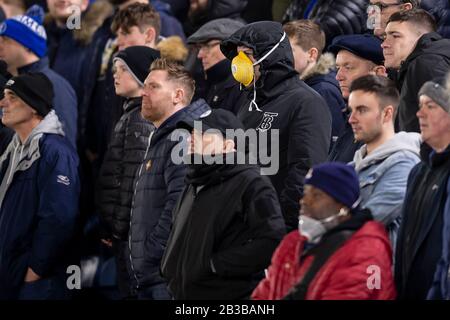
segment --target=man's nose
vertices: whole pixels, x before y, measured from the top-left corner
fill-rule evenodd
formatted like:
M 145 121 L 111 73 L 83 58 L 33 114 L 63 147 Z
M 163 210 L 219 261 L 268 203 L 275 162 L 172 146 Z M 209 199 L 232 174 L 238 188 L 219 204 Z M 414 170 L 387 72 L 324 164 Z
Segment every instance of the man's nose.
M 205 52 L 204 48 L 200 48 L 198 52 L 197 57 L 200 59 L 204 57 L 204 50 Z
M 350 123 L 355 123 L 356 121 L 356 120 L 355 116 L 353 112 L 351 112 L 349 117 L 348 122 L 348 123 L 352 124 Z

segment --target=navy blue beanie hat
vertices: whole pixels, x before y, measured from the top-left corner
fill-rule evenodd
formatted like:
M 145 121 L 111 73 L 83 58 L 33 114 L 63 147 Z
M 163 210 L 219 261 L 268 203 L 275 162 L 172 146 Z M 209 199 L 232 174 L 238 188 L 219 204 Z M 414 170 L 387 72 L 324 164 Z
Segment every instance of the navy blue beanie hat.
M 382 41 L 378 38 L 372 35 L 366 34 L 356 34 L 352 35 L 343 35 L 335 37 L 332 42 L 328 49 L 331 52 L 336 56 L 340 50 L 345 50 L 350 52 L 357 56 L 367 60 L 371 61 L 377 65 L 384 65 L 384 60 L 383 51 L 381 45 Z
M 357 206 L 360 193 L 359 182 L 358 177 L 353 167 L 344 163 L 336 162 L 327 162 L 313 167 L 308 173 L 305 178 L 305 183 L 313 186 L 323 191 L 340 203 L 351 209 Z
M 47 51 L 47 36 L 44 28 L 42 24 L 43 23 L 44 11 L 39 5 L 34 5 L 28 9 L 25 15 L 18 15 L 5 20 L 0 26 L 0 36 L 4 36 L 12 39 L 16 41 L 33 52 L 40 58 L 46 55 Z

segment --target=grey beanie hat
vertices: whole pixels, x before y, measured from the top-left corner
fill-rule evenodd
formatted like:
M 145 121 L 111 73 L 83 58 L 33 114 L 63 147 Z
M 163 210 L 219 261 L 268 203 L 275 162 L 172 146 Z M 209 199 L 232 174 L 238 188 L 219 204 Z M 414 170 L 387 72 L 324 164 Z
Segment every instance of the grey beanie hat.
M 450 90 L 445 88 L 445 78 L 441 78 L 439 79 L 435 79 L 431 81 L 426 82 L 421 88 L 419 92 L 418 96 L 425 95 L 429 97 L 446 111 L 450 113 Z
M 243 22 L 227 18 L 222 18 L 213 20 L 205 24 L 201 27 L 193 34 L 187 39 L 187 44 L 193 44 L 206 42 L 213 39 L 222 40 L 229 38 L 232 34 L 246 25 Z

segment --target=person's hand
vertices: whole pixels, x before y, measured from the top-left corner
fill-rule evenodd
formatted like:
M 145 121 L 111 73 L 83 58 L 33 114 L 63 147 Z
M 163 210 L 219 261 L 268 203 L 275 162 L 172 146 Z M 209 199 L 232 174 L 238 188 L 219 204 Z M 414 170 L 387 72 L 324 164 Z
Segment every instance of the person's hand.
M 111 248 L 112 246 L 112 240 L 110 239 L 101 239 L 101 242 L 106 245 L 106 246 Z
M 28 268 L 25 277 L 24 282 L 33 282 L 41 279 L 41 277 L 37 274 L 30 268 Z

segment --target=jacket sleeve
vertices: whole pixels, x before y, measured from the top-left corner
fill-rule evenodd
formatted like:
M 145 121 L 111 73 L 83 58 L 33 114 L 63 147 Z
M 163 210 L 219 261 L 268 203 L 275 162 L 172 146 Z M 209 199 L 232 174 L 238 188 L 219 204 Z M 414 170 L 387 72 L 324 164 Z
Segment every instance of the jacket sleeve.
M 285 234 L 285 226 L 275 191 L 268 181 L 261 181 L 261 179 L 257 179 L 251 182 L 241 201 L 244 203 L 244 217 L 247 227 L 246 231 L 248 235 L 242 244 L 222 251 L 216 252 L 212 258 L 212 263 L 216 273 L 221 276 L 248 276 L 261 271 L 269 265 L 272 254 L 279 242 Z M 249 204 L 247 208 L 245 204 Z
M 401 210 L 404 200 L 408 176 L 412 168 L 418 163 L 420 158 L 402 155 L 402 159 L 394 164 L 387 170 L 384 173 L 375 186 L 369 197 L 368 201 L 363 204 L 363 207 L 370 209 L 371 213 L 375 220 L 381 222 L 385 225 L 388 225 L 396 219 L 401 214 Z
M 367 300 L 376 299 L 381 297 L 395 299 L 395 289 L 392 272 L 392 251 L 388 248 L 386 243 L 380 239 L 371 237 L 370 239 L 363 238 L 355 242 L 348 254 L 348 258 L 335 268 L 330 275 L 328 284 L 321 286 L 324 291 L 313 293 L 318 295 L 321 300 Z M 313 280 L 308 290 L 307 299 L 310 298 L 311 290 L 317 285 Z M 355 248 L 359 250 L 352 250 Z
M 280 194 L 280 202 L 288 231 L 297 228 L 298 223 L 299 201 L 303 194 L 304 178 L 308 171 L 313 165 L 326 161 L 329 149 L 331 137 L 331 116 L 325 101 L 317 94 L 315 93 L 302 101 L 302 105 L 294 115 L 290 122 L 290 127 L 288 147 L 288 173 L 284 183 L 284 187 Z
M 411 201 L 411 193 L 415 186 L 421 169 L 421 163 L 412 168 L 408 176 L 407 185 L 401 213 L 401 223 L 398 232 L 395 250 L 394 249 L 395 256 L 394 273 L 396 288 L 400 294 L 403 290 L 404 285 L 403 280 L 404 273 L 401 267 L 403 266 L 403 259 L 405 244 L 406 236 L 404 232 L 405 226 L 407 226 L 409 222 L 408 210 L 409 204 Z
M 314 88 L 325 100 L 330 111 L 331 116 L 332 120 L 332 137 L 335 141 L 343 131 L 345 124 L 345 118 L 344 113 L 341 111 L 346 108 L 345 102 L 342 97 L 342 95 L 337 87 L 330 85 L 324 84 L 323 87 L 317 88 L 319 89 Z
M 127 240 L 130 222 L 130 214 L 135 187 L 134 180 L 136 173 L 144 159 L 150 135 L 153 130 L 153 124 L 142 119 L 140 115 L 140 108 L 136 108 L 130 115 L 125 124 L 125 135 L 123 138 L 123 155 L 121 159 L 120 183 L 116 200 L 118 204 L 117 208 L 114 212 L 113 236 Z
M 76 94 L 74 90 L 70 84 L 64 79 L 61 77 L 57 80 L 59 84 L 55 86 L 55 98 L 54 96 L 55 111 L 63 125 L 64 132 L 66 136 L 71 143 L 73 147 L 76 147 L 77 137 L 78 115 L 78 103 Z
M 64 252 L 65 246 L 74 233 L 74 229 L 78 212 L 78 201 L 80 189 L 78 173 L 78 160 L 76 155 L 66 150 L 52 150 L 53 154 L 45 154 L 46 150 L 42 152 L 43 156 L 39 165 L 38 183 L 39 191 L 39 208 L 37 214 L 37 226 L 33 236 L 33 241 L 29 263 L 29 267 L 40 276 L 44 276 L 51 272 L 54 265 Z
M 168 159 L 167 158 L 167 164 L 164 173 L 164 179 L 167 190 L 167 194 L 164 207 L 157 223 L 150 235 L 147 243 L 150 247 L 147 251 L 153 255 L 153 259 L 156 261 L 160 261 L 167 244 L 172 224 L 172 212 L 176 204 L 178 199 L 182 192 L 185 184 L 184 182 L 187 166 L 183 164 L 177 165 Z
M 124 126 L 126 129 L 126 119 L 122 120 L 116 126 L 102 164 L 98 180 L 96 191 L 96 201 L 99 208 L 99 212 L 102 219 L 109 232 L 113 231 L 114 215 L 114 209 L 119 204 L 120 188 L 120 182 L 123 172 L 123 162 L 125 143 Z
M 295 283 L 297 279 L 297 266 L 298 264 L 296 252 L 297 251 L 302 253 L 306 238 L 297 236 L 297 231 L 293 231 L 285 237 L 275 251 L 272 257 L 270 266 L 267 268 L 266 276 L 257 286 L 251 295 L 251 299 L 256 300 L 278 300 L 284 297 Z
M 450 294 L 449 289 L 448 279 L 449 261 L 448 257 L 444 253 L 438 262 L 433 278 L 433 283 L 427 294 L 427 300 L 436 300 L 449 299 Z M 443 249 L 444 252 L 448 252 L 449 248 L 450 222 L 450 197 L 446 197 L 443 215 L 443 241 L 446 245 Z M 450 195 L 450 177 L 447 181 L 447 195 Z
M 280 245 L 275 251 L 272 258 L 271 263 L 266 272 L 266 275 L 264 279 L 260 281 L 260 282 L 252 293 L 251 298 L 253 300 L 270 300 L 275 299 L 275 292 L 277 284 L 277 277 L 281 271 L 281 266 L 283 263 L 283 257 L 280 253 L 281 247 L 284 241 Z

